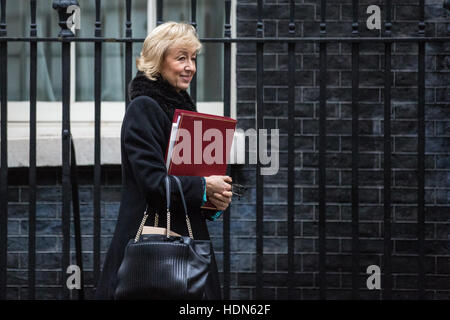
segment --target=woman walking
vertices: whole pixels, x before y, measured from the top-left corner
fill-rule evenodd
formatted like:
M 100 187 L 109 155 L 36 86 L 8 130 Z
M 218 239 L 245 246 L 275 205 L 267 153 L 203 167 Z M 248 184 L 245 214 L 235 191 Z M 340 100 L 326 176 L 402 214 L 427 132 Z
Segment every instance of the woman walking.
M 181 109 L 196 111 L 196 107 L 186 91 L 196 71 L 196 56 L 202 46 L 193 27 L 183 23 L 167 22 L 155 28 L 145 39 L 140 56 L 136 61 L 138 71 L 136 77 L 129 83 L 129 96 L 131 101 L 126 111 L 122 125 L 121 134 L 122 184 L 122 196 L 116 228 L 105 260 L 101 277 L 96 290 L 96 299 L 114 299 L 114 293 L 117 282 L 117 272 L 124 256 L 124 250 L 129 240 L 134 237 L 147 205 L 153 210 L 165 213 L 165 198 L 164 179 L 167 174 L 164 158 L 170 134 L 174 109 Z M 182 186 L 195 238 L 209 240 L 209 233 L 207 228 L 206 219 L 215 220 L 228 206 L 231 201 L 231 178 L 227 176 L 198 177 L 194 176 L 179 176 Z M 188 235 L 184 213 L 175 182 L 171 181 L 172 214 L 171 231 L 183 235 Z M 213 253 L 212 257 L 211 272 L 205 291 L 205 298 L 210 299 L 222 299 L 217 268 Z M 207 200 L 214 204 L 220 211 L 201 210 L 201 206 Z M 163 217 L 160 226 L 165 227 Z

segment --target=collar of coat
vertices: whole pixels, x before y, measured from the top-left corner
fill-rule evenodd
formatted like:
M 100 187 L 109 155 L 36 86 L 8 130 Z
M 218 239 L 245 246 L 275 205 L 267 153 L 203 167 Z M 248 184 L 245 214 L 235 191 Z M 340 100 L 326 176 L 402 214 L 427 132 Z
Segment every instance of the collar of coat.
M 175 109 L 181 109 L 193 111 L 197 110 L 190 96 L 185 90 L 181 90 L 179 93 L 164 79 L 160 76 L 154 81 L 147 78 L 143 72 L 138 71 L 134 79 L 130 83 L 128 89 L 130 100 L 143 95 L 148 96 L 156 100 L 168 117 L 171 122 L 172 120 Z

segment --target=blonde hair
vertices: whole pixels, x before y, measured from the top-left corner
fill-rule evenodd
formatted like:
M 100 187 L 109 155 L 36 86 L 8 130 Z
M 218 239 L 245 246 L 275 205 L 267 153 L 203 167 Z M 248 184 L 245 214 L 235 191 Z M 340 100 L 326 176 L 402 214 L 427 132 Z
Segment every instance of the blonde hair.
M 195 28 L 187 23 L 180 23 L 169 21 L 158 26 L 149 33 L 144 41 L 140 56 L 136 58 L 136 66 L 138 70 L 143 72 L 151 80 L 156 80 L 156 76 L 160 73 L 161 67 L 167 52 L 170 47 L 175 46 L 184 46 L 190 48 L 194 48 L 197 53 L 201 51 L 202 45 L 198 38 Z

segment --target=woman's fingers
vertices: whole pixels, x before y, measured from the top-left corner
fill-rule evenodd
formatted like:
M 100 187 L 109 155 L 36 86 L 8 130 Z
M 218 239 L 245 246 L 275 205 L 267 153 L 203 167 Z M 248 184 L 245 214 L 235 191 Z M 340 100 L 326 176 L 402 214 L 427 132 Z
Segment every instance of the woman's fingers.
M 225 210 L 228 206 L 231 201 L 232 195 L 231 189 L 232 191 L 231 185 L 232 179 L 228 176 L 210 176 L 206 178 L 206 191 L 208 199 L 220 210 Z
M 214 193 L 213 196 L 215 198 L 218 200 L 227 204 L 231 202 L 231 195 L 229 196 L 225 196 L 221 194 L 217 193 Z M 231 192 L 227 192 L 230 194 L 231 194 Z
M 233 195 L 231 191 L 225 191 L 221 194 L 224 196 L 230 198 L 230 202 L 231 200 L 232 195 Z
M 232 179 L 228 176 L 223 176 L 219 177 L 221 178 L 223 182 L 222 185 L 225 190 L 230 191 L 231 191 L 231 185 Z
M 232 178 L 228 176 L 223 176 L 224 181 L 228 183 L 231 183 L 232 182 Z
M 226 186 L 226 190 L 230 191 L 232 190 L 231 185 L 232 181 L 231 177 L 227 176 L 225 176 L 224 181 L 224 183 L 225 181 L 227 185 Z
M 218 210 L 223 211 L 228 207 L 228 204 L 217 199 L 218 198 L 213 197 L 209 199 L 210 201 Z
M 209 199 L 219 210 L 223 210 L 222 211 L 227 209 L 231 201 L 232 193 L 230 192 L 225 191 L 223 194 L 217 193 L 213 193 L 213 194 Z
M 231 183 L 231 178 L 227 176 L 211 176 L 206 178 L 207 195 L 216 192 L 231 191 L 231 185 L 228 183 Z

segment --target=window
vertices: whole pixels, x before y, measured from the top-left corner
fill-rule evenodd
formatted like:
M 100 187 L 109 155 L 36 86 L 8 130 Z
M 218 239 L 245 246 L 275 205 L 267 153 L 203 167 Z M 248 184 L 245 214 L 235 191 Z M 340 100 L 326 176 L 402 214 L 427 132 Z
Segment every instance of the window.
M 204 43 L 204 48 L 198 58 L 197 87 L 197 101 L 222 101 L 223 75 L 223 45 L 219 43 Z M 61 44 L 57 42 L 39 42 L 38 46 L 37 87 L 37 101 L 61 101 Z M 102 51 L 102 101 L 124 101 L 124 45 L 115 43 L 104 43 Z M 73 101 L 93 101 L 94 97 L 94 43 L 90 42 L 73 42 L 72 68 L 74 91 Z M 9 69 L 18 71 L 9 74 L 8 101 L 27 101 L 29 97 L 29 44 L 25 42 L 11 42 L 9 46 L 8 55 Z M 202 38 L 222 37 L 224 18 L 223 1 L 215 0 L 203 0 L 197 2 L 198 35 Z M 102 31 L 104 37 L 125 37 L 125 1 L 103 1 L 101 12 Z M 142 1 L 132 1 L 132 21 L 133 37 L 145 38 L 147 34 L 156 24 L 156 18 L 152 14 L 156 7 L 156 1 L 144 0 Z M 16 6 L 7 5 L 8 29 L 8 36 L 25 36 L 29 34 L 30 16 L 29 1 L 18 1 Z M 56 11 L 51 8 L 52 0 L 37 1 L 37 23 L 38 37 L 56 37 L 60 30 Z M 169 20 L 190 22 L 190 2 L 181 0 L 164 0 L 163 21 Z M 79 0 L 81 11 L 81 29 L 76 31 L 78 37 L 93 37 L 95 22 L 95 1 L 87 0 Z M 133 75 L 137 72 L 134 61 L 134 57 L 138 56 L 143 43 L 133 43 Z
M 118 101 L 123 102 L 125 98 L 124 86 L 125 88 L 125 48 L 124 44 L 112 43 L 105 42 L 102 46 L 102 101 Z M 94 78 L 95 44 L 92 42 L 77 42 L 75 46 L 76 92 L 75 101 L 94 101 Z M 125 38 L 126 24 L 126 1 L 102 1 L 101 18 L 102 35 L 107 38 Z M 135 38 L 145 38 L 147 34 L 147 0 L 143 1 L 132 1 L 132 10 L 131 14 L 132 30 L 132 36 Z M 94 37 L 95 27 L 95 1 L 79 1 L 81 10 L 81 28 L 77 32 L 77 37 Z M 134 61 L 134 57 L 139 55 L 142 43 L 133 43 L 132 77 L 136 74 L 137 69 Z
M 54 42 L 38 42 L 37 49 L 37 100 L 42 101 L 61 101 L 61 47 L 60 43 Z M 8 45 L 8 101 L 22 101 L 29 100 L 29 93 L 30 47 L 28 43 L 24 42 L 10 42 Z M 23 37 L 29 35 L 30 25 L 30 6 L 29 1 L 17 1 L 14 4 L 8 1 L 6 5 L 7 29 L 7 35 L 13 37 Z M 59 31 L 57 16 L 56 11 L 51 9 L 51 1 L 37 1 L 36 20 L 38 37 L 56 37 Z
M 37 42 L 37 107 L 38 165 L 61 165 L 60 152 L 53 148 L 59 148 L 62 115 L 61 100 L 61 42 Z M 95 46 L 93 42 L 71 42 L 71 129 L 74 139 L 78 158 L 86 149 L 87 159 L 76 159 L 80 165 L 93 163 L 94 111 L 94 64 Z M 124 100 L 125 45 L 116 43 L 102 43 L 102 129 L 102 163 L 109 164 L 120 163 L 120 127 L 125 109 Z M 8 46 L 8 139 L 25 141 L 29 139 L 29 89 L 30 47 L 28 42 L 10 42 Z M 197 60 L 197 106 L 199 111 L 216 114 L 223 114 L 223 45 L 219 43 L 204 43 L 203 49 Z M 200 38 L 223 37 L 224 5 L 221 0 L 199 0 L 197 4 L 197 29 Z M 103 37 L 124 38 L 126 27 L 126 1 L 102 1 L 101 15 L 102 33 Z M 156 26 L 156 0 L 134 0 L 132 4 L 131 18 L 133 38 L 145 38 L 149 31 Z M 7 28 L 8 36 L 21 37 L 29 35 L 30 25 L 30 1 L 16 1 L 13 6 L 9 1 L 6 6 Z M 60 30 L 57 12 L 52 7 L 52 0 L 41 0 L 36 2 L 37 6 L 36 19 L 38 37 L 57 37 Z M 95 30 L 95 0 L 78 0 L 81 10 L 81 28 L 75 32 L 78 37 L 93 37 Z M 164 0 L 163 20 L 190 22 L 191 18 L 190 1 L 174 0 Z M 14 152 L 10 152 L 9 165 L 28 165 L 28 144 L 22 143 L 20 148 L 9 143 Z M 139 54 L 143 43 L 133 43 L 132 78 L 136 73 L 135 59 Z M 103 152 L 107 143 L 108 152 Z M 232 106 L 232 117 L 236 114 Z
M 203 43 L 203 47 L 202 51 L 198 57 L 197 72 L 197 101 L 222 101 L 223 77 L 223 45 L 220 43 Z M 219 38 L 223 37 L 224 14 L 223 1 L 201 0 L 197 2 L 197 32 L 200 38 Z M 181 21 L 189 23 L 191 15 L 190 1 L 176 0 L 164 1 L 163 17 L 163 21 Z

